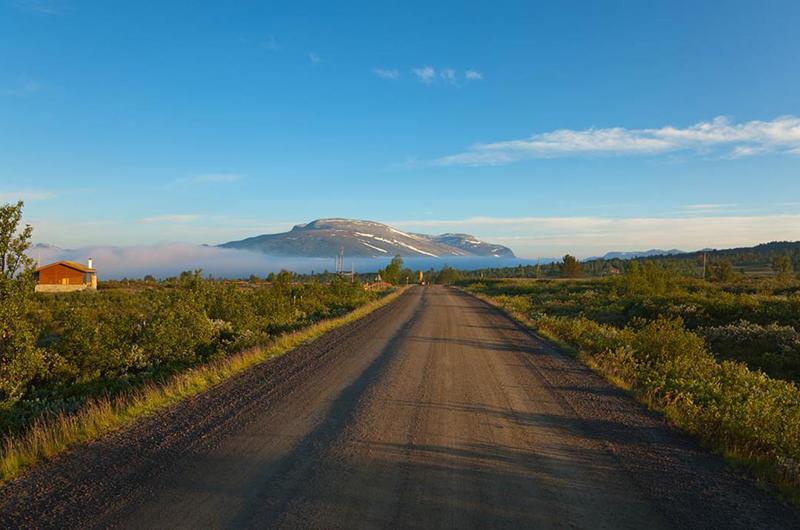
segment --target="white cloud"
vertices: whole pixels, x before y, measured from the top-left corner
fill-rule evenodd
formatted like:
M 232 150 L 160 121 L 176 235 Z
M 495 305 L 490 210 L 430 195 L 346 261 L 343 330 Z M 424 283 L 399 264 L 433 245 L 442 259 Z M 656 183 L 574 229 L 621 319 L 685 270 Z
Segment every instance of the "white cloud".
M 309 60 L 314 64 L 317 64 L 321 62 L 321 57 L 320 59 L 319 55 L 314 52 L 309 52 L 308 55 Z
M 457 86 L 458 84 L 457 74 L 454 69 L 449 68 L 445 68 L 439 72 L 439 76 L 446 82 Z
M 142 219 L 143 222 L 148 223 L 189 223 L 200 218 L 200 216 L 196 214 L 165 214 L 161 215 L 148 217 Z
M 682 209 L 695 211 L 700 210 L 719 210 L 728 208 L 732 208 L 738 206 L 737 204 L 733 203 L 702 203 L 698 204 L 694 204 L 684 205 Z
M 509 245 L 518 256 L 534 258 L 540 256 L 556 257 L 568 252 L 584 257 L 614 250 L 629 251 L 656 248 L 676 248 L 691 250 L 709 247 L 720 248 L 747 246 L 774 240 L 795 240 L 800 232 L 800 214 L 723 216 L 714 214 L 679 217 L 652 217 L 616 218 L 584 216 L 580 217 L 476 217 L 454 220 L 398 221 L 388 223 L 408 230 L 431 233 L 452 232 L 467 232 L 485 240 Z
M 417 78 L 421 82 L 429 85 L 438 81 L 458 87 L 462 86 L 459 82 L 460 78 L 458 71 L 450 67 L 438 69 L 430 66 L 423 66 L 425 67 L 413 68 L 411 71 Z M 483 74 L 475 70 L 468 70 L 463 73 L 463 79 L 470 81 L 480 80 L 483 79 Z
M 724 116 L 682 128 L 668 126 L 653 129 L 595 128 L 580 130 L 563 129 L 536 134 L 524 139 L 478 144 L 463 152 L 434 160 L 434 165 L 450 165 L 473 166 L 502 165 L 525 159 L 589 155 L 619 156 L 624 155 L 652 155 L 680 151 L 710 152 L 717 150 L 734 157 L 768 153 L 785 153 L 800 154 L 800 118 L 793 116 L 782 116 L 770 121 L 755 120 L 741 123 L 734 123 Z
M 730 158 L 740 158 L 762 154 L 766 153 L 768 150 L 762 147 L 750 146 L 736 146 L 730 154 Z
M 431 84 L 434 80 L 436 76 L 436 72 L 434 68 L 429 66 L 425 66 L 420 68 L 413 68 L 412 70 L 413 74 L 417 77 L 420 82 L 427 84 Z
M 10 191 L 0 192 L 0 202 L 14 202 L 22 200 L 26 202 L 33 201 L 47 200 L 55 197 L 56 193 L 46 191 L 25 190 L 27 191 Z
M 400 73 L 398 69 L 373 68 L 373 73 L 380 78 L 388 80 L 396 80 L 400 78 Z

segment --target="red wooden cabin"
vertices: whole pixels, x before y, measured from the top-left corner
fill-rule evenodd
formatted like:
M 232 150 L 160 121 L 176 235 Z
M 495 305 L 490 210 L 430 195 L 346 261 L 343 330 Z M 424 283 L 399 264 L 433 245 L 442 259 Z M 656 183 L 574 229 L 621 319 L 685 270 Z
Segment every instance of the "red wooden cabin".
M 92 266 L 92 261 L 90 257 L 88 266 L 72 261 L 60 261 L 39 267 L 34 272 L 37 292 L 65 292 L 97 288 L 97 281 L 96 270 Z

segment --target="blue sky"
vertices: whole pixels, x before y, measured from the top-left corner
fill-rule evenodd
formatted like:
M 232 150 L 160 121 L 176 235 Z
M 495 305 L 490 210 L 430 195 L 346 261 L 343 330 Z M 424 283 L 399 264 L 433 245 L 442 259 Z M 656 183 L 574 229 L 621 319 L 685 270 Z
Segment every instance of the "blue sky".
M 35 226 L 35 239 L 63 246 L 151 244 L 162 241 L 216 243 L 285 228 L 319 217 L 366 218 L 425 232 L 464 231 L 508 245 L 526 257 L 663 247 L 722 247 L 776 239 L 800 239 L 800 7 L 797 1 L 639 2 L 111 2 L 68 0 L 0 0 L 0 200 L 26 199 L 26 219 Z

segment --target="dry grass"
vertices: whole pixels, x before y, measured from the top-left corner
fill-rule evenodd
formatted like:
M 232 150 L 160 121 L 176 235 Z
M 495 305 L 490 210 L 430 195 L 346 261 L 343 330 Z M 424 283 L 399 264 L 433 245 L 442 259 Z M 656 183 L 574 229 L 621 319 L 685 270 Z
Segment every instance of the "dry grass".
M 150 385 L 139 390 L 110 399 L 92 400 L 76 413 L 68 415 L 63 414 L 37 422 L 24 433 L 3 439 L 0 457 L 0 481 L 5 481 L 18 475 L 26 469 L 42 461 L 50 459 L 72 446 L 95 439 L 105 434 L 122 428 L 141 418 L 198 394 L 255 365 L 277 356 L 282 355 L 303 344 L 311 341 L 329 331 L 359 319 L 396 299 L 406 288 L 402 288 L 341 317 L 320 322 L 302 330 L 279 337 L 269 345 L 244 351 L 235 355 L 177 374 L 162 384 Z

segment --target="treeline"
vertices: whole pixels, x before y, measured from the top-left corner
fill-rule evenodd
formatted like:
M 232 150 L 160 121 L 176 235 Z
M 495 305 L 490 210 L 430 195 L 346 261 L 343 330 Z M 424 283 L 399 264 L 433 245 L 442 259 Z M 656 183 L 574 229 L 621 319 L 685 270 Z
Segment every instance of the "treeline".
M 729 249 L 698 251 L 689 253 L 658 257 L 659 261 L 667 263 L 683 263 L 689 265 L 702 265 L 703 255 L 708 259 L 718 262 L 727 262 L 736 267 L 752 267 L 771 268 L 776 259 L 787 258 L 795 270 L 800 269 L 800 241 L 777 241 L 757 245 L 753 247 L 744 247 Z
M 582 262 L 568 253 L 561 260 L 543 264 L 529 265 L 520 264 L 515 267 L 495 267 L 478 269 L 466 271 L 459 271 L 460 279 L 467 280 L 482 278 L 575 278 L 585 276 L 599 276 L 619 273 L 625 269 L 625 261 L 620 259 L 608 260 L 595 260 Z
M 459 281 L 462 277 L 462 272 L 445 265 L 438 271 L 432 268 L 426 271 L 415 271 L 404 266 L 404 261 L 400 255 L 396 255 L 387 266 L 387 267 L 378 271 L 377 276 L 383 281 L 396 285 L 400 285 L 418 283 L 421 281 L 428 284 L 440 284 L 449 285 Z M 361 275 L 371 278 L 375 275 Z
M 520 265 L 513 267 L 486 268 L 460 272 L 462 279 L 488 278 L 568 278 L 603 276 L 611 276 L 625 273 L 633 267 L 639 267 L 648 262 L 657 263 L 680 274 L 720 282 L 727 282 L 739 280 L 747 273 L 755 270 L 768 273 L 785 280 L 791 278 L 800 268 L 800 242 L 772 242 L 751 247 L 719 250 L 698 251 L 690 253 L 636 258 L 624 260 L 617 258 L 607 260 L 603 258 L 581 261 L 568 254 L 560 261 L 537 265 Z
M 751 247 L 717 250 L 698 251 L 689 253 L 637 258 L 629 260 L 608 260 L 598 259 L 581 263 L 584 269 L 594 275 L 603 275 L 611 271 L 625 272 L 637 263 L 655 262 L 682 274 L 719 282 L 734 281 L 749 272 L 771 273 L 783 279 L 788 279 L 795 271 L 800 270 L 800 242 L 771 242 Z

